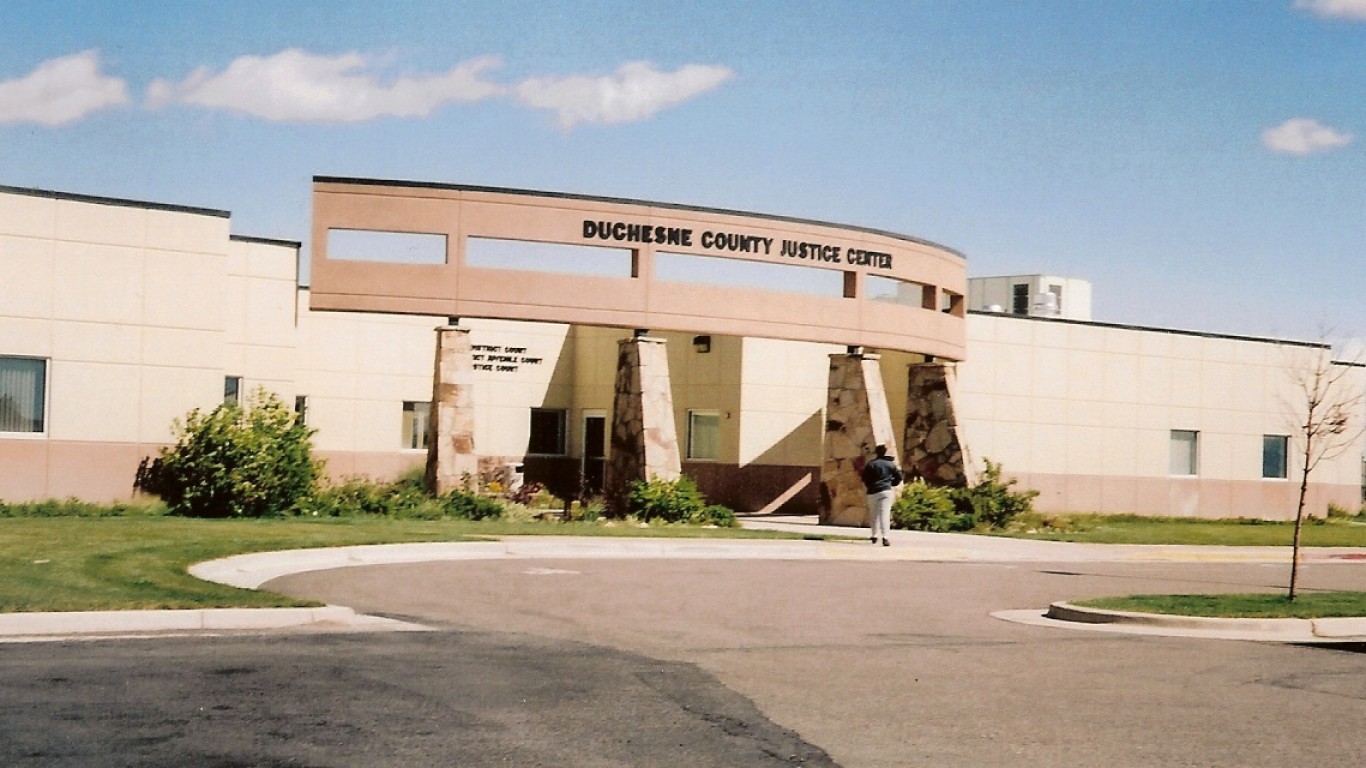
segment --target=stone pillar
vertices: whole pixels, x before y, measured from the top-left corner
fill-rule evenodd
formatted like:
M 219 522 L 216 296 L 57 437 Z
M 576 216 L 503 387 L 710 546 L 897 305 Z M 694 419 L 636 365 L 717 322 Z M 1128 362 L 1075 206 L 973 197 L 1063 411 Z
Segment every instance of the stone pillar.
M 921 478 L 932 485 L 962 487 L 975 482 L 974 473 L 961 440 L 953 404 L 953 370 L 943 363 L 918 363 L 909 366 L 907 409 L 904 433 L 905 454 L 901 463 L 908 478 Z
M 432 398 L 428 424 L 428 451 L 425 480 L 428 489 L 439 496 L 459 487 L 472 490 L 478 478 L 478 458 L 475 452 L 474 435 L 473 378 L 473 358 L 468 329 L 448 325 L 435 328 L 437 337 Z
M 627 495 L 633 482 L 653 479 L 674 480 L 681 476 L 681 464 L 676 431 L 665 340 L 638 335 L 618 342 L 618 354 L 613 413 L 604 491 L 609 512 L 614 515 L 627 514 Z
M 831 355 L 819 505 L 820 524 L 848 526 L 867 526 L 866 492 L 860 474 L 865 462 L 873 456 L 876 444 L 887 445 L 889 456 L 897 456 L 896 440 L 880 372 L 879 355 L 856 352 Z

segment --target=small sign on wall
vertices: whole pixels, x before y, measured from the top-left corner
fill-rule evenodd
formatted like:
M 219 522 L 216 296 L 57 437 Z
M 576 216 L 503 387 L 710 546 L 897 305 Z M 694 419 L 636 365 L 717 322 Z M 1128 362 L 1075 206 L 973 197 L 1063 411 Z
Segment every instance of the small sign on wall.
M 543 364 L 545 358 L 528 355 L 528 347 L 498 345 L 472 344 L 473 369 L 477 371 L 500 373 L 516 373 L 524 366 L 537 366 Z

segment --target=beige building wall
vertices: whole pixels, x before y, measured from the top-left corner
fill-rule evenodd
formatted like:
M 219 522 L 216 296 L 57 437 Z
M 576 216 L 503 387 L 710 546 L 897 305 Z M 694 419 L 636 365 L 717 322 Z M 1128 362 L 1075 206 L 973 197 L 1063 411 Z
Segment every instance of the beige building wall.
M 845 352 L 844 346 L 766 339 L 749 338 L 744 340 L 744 355 L 740 372 L 743 421 L 739 449 L 739 463 L 745 464 L 818 467 L 821 461 L 824 432 L 824 414 L 830 355 Z
M 130 494 L 135 469 L 146 449 L 170 440 L 172 419 L 199 405 L 211 405 L 213 393 L 222 396 L 221 359 L 224 353 L 223 302 L 214 282 L 223 271 L 228 238 L 226 213 L 167 210 L 36 193 L 0 193 L 0 354 L 47 359 L 46 432 L 34 435 L 6 433 L 0 441 L 6 498 L 41 498 L 74 495 L 105 499 Z
M 297 270 L 297 250 L 273 241 L 233 237 L 229 242 L 225 261 L 226 271 L 222 278 L 223 329 L 226 343 L 222 358 L 218 362 L 225 375 L 242 377 L 246 395 L 260 387 L 276 393 L 290 403 L 297 392 L 300 340 L 296 320 L 300 312 Z
M 448 319 L 435 316 L 303 311 L 299 321 L 301 372 L 297 393 L 307 396 L 308 424 L 318 430 L 314 441 L 332 476 L 362 475 L 386 479 L 425 462 L 426 451 L 404 443 L 404 402 L 430 403 L 435 351 L 435 329 Z M 459 326 L 469 328 L 475 356 L 474 399 L 477 405 L 475 444 L 480 456 L 518 460 L 528 448 L 530 408 L 568 409 L 572 403 L 573 346 L 568 324 L 462 319 Z M 301 291 L 300 305 L 307 306 L 307 291 Z
M 1305 345 L 1167 331 L 976 314 L 967 324 L 972 358 L 959 366 L 961 407 L 967 442 L 975 457 L 1001 463 L 1007 474 L 1042 492 L 1035 507 L 1047 511 L 1157 514 L 1182 516 L 1282 518 L 1293 515 L 1299 467 L 1292 439 L 1287 479 L 1262 479 L 1263 435 L 1295 436 L 1294 421 L 1286 404 L 1295 401 L 1288 372 L 1316 350 Z M 1354 510 L 1360 503 L 1360 448 L 1317 468 L 1309 507 L 1321 513 L 1330 500 Z M 1172 474 L 1172 430 L 1198 432 L 1198 467 L 1194 475 Z
M 230 235 L 226 212 L 0 188 L 0 355 L 48 360 L 44 433 L 0 435 L 0 500 L 76 497 L 100 500 L 129 496 L 137 462 L 172 439 L 172 420 L 222 401 L 224 376 L 241 376 L 247 391 L 261 385 L 287 399 L 304 396 L 317 448 L 334 474 L 390 477 L 425 460 L 425 451 L 403 448 L 403 403 L 430 401 L 437 316 L 310 311 L 308 293 L 295 287 L 298 244 Z M 1077 322 L 974 313 L 967 320 L 969 359 L 958 366 L 959 411 L 970 456 L 999 462 L 1025 486 L 1040 490 L 1039 509 L 1214 516 L 1285 517 L 1292 513 L 1299 457 L 1292 442 L 1288 479 L 1261 479 L 1262 435 L 1295 435 L 1282 403 L 1295 400 L 1286 371 L 1315 349 L 1307 345 Z M 841 345 L 710 334 L 709 350 L 698 350 L 695 333 L 651 331 L 667 339 L 678 432 L 685 455 L 689 410 L 714 412 L 720 420 L 717 459 L 684 459 L 684 466 L 719 502 L 756 510 L 787 498 L 800 508 L 811 501 L 820 460 L 829 355 L 845 351 Z M 582 453 L 584 417 L 610 415 L 618 341 L 631 330 L 559 323 L 466 318 L 475 352 L 476 450 L 491 462 L 520 460 L 528 448 L 530 408 L 565 410 L 565 455 L 527 458 L 562 476 L 575 476 Z M 1361 502 L 1360 446 L 1316 470 L 1310 508 L 1320 512 L 1330 500 L 1353 509 Z M 877 349 L 894 426 L 899 430 L 906 408 L 906 367 L 921 356 Z M 1199 466 L 1194 477 L 1171 474 L 1171 430 L 1198 432 Z

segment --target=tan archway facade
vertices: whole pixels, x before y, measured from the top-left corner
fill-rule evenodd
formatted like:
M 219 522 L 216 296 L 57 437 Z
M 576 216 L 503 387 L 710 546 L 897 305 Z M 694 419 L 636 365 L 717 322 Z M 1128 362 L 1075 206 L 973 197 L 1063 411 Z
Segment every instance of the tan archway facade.
M 314 182 L 311 275 L 312 309 L 534 320 L 630 328 L 660 329 L 821 342 L 914 352 L 950 360 L 964 358 L 966 274 L 964 257 L 950 249 L 907 236 L 804 220 L 640 201 L 453 185 L 316 177 Z M 660 252 L 835 270 L 843 274 L 843 297 L 827 297 L 658 280 L 654 266 Z M 469 238 L 627 249 L 632 253 L 631 276 L 605 277 L 469 267 L 464 256 Z M 446 237 L 444 264 L 402 264 L 329 258 L 329 234 L 337 230 L 437 235 Z M 867 281 L 874 276 L 898 282 L 899 301 L 870 301 Z
M 765 338 L 846 345 L 849 355 L 831 355 L 831 397 L 827 411 L 819 496 L 822 522 L 859 525 L 865 516 L 859 470 L 876 445 L 897 443 L 874 355 L 865 359 L 863 350 L 870 347 L 956 361 L 964 357 L 966 280 L 964 258 L 945 247 L 897 234 L 797 219 L 648 202 L 465 186 L 320 177 L 314 180 L 312 309 L 563 323 L 636 329 L 637 342 L 620 355 L 606 481 L 608 508 L 625 513 L 627 488 L 636 480 L 677 478 L 681 470 L 666 356 L 657 338 L 644 355 L 647 330 Z M 442 469 L 470 464 L 478 453 L 466 430 L 443 436 L 438 424 L 472 424 L 474 407 L 457 382 L 470 361 L 447 365 L 437 356 L 428 461 L 428 482 L 437 493 L 470 483 L 471 473 Z M 757 289 L 707 279 L 736 263 L 818 269 L 840 289 L 829 296 L 783 290 L 786 282 L 812 276 L 808 270 L 768 269 L 772 287 Z M 491 244 L 523 251 L 556 248 L 550 268 L 531 269 L 516 260 L 474 263 L 471 250 Z M 602 274 L 562 269 L 609 253 L 619 257 L 615 273 Z M 663 276 L 657 268 L 664 258 L 683 259 L 692 273 Z M 856 393 L 847 391 L 850 359 L 860 369 L 872 365 Z

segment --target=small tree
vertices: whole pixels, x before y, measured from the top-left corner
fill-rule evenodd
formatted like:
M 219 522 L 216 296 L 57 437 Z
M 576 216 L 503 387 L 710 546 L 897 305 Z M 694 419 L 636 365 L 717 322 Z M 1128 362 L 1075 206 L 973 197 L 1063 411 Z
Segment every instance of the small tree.
M 1294 401 L 1290 403 L 1297 452 L 1302 460 L 1292 545 L 1292 562 L 1287 599 L 1295 600 L 1299 574 L 1301 539 L 1310 476 L 1322 461 L 1338 457 L 1356 445 L 1362 438 L 1363 430 L 1360 417 L 1363 403 L 1363 393 L 1356 378 L 1360 375 L 1359 364 L 1334 360 L 1331 345 L 1322 342 L 1306 357 L 1288 368 L 1292 384 L 1291 390 Z
M 246 409 L 233 402 L 220 405 L 206 413 L 194 408 L 182 424 L 178 419 L 172 427 L 177 437 L 176 445 L 161 449 L 156 459 L 140 467 L 135 487 L 163 498 L 172 513 L 200 517 L 258 517 L 290 511 L 313 494 L 323 466 L 311 454 L 310 438 L 313 433 L 274 395 L 259 387 L 250 397 Z

